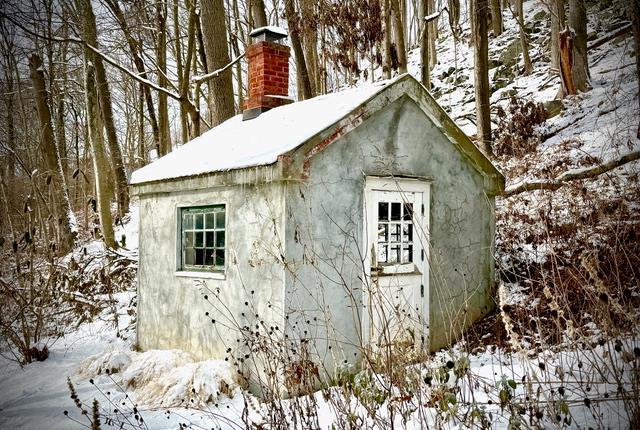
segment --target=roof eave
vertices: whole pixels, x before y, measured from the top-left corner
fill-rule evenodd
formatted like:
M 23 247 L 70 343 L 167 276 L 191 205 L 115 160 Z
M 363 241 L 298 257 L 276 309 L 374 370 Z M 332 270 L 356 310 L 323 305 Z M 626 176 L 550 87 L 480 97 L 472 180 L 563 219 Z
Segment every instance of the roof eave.
M 244 185 L 242 186 L 255 185 L 283 180 L 282 163 L 276 161 L 269 164 L 250 166 L 228 170 L 211 172 L 187 176 L 149 181 L 131 184 L 132 194 L 138 196 L 148 194 L 159 194 L 187 190 L 194 190 L 226 187 Z

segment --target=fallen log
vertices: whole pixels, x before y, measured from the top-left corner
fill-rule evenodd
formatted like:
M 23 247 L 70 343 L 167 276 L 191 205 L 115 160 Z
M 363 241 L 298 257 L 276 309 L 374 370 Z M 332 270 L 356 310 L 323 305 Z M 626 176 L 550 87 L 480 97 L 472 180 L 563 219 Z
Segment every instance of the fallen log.
M 614 39 L 620 36 L 631 32 L 632 28 L 632 24 L 628 23 L 620 28 L 597 39 L 588 44 L 587 49 L 588 51 L 596 48 L 601 46 L 609 41 Z

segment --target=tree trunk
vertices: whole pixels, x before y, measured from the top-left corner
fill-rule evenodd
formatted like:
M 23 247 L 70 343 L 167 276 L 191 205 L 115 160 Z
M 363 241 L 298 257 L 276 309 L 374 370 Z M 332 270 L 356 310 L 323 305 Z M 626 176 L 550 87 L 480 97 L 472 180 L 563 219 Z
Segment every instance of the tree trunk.
M 551 68 L 559 71 L 561 66 L 560 59 L 560 49 L 559 34 L 563 29 L 565 25 L 565 19 L 564 0 L 550 0 L 550 17 L 551 21 L 550 28 L 551 36 L 550 40 L 551 60 Z
M 234 36 L 232 39 L 232 46 L 234 51 L 234 55 L 237 59 L 241 54 L 240 42 L 245 40 L 245 35 L 240 24 L 240 20 L 241 18 L 238 5 L 238 0 L 232 0 L 233 25 L 234 31 Z M 237 90 L 237 101 L 238 111 L 242 111 L 244 103 L 244 94 L 242 69 L 242 65 L 240 61 L 238 61 L 235 66 L 235 74 Z
M 574 50 L 573 47 L 573 40 L 571 32 L 569 28 L 567 28 L 559 33 L 560 68 L 561 88 L 558 94 L 569 95 L 573 95 L 577 93 L 573 80 L 573 58 L 572 54 Z
M 428 15 L 428 0 L 420 0 L 420 13 L 418 14 L 419 20 L 420 38 L 419 39 L 420 47 L 420 53 L 421 81 L 427 90 L 431 91 L 430 76 L 430 69 L 429 65 L 430 49 L 429 36 L 430 30 L 424 18 Z
M 448 0 L 448 9 L 449 23 L 455 40 L 457 40 L 461 32 L 460 25 L 459 26 L 460 18 L 460 0 Z
M 181 75 L 179 75 L 180 105 L 181 119 L 183 128 L 182 137 L 183 143 L 200 135 L 200 117 L 198 111 L 190 100 L 190 75 L 192 63 L 195 63 L 196 57 L 197 26 L 198 20 L 195 6 L 195 2 L 192 2 L 189 9 L 189 15 L 187 27 L 187 48 Z
M 206 55 L 207 70 L 214 71 L 223 67 L 230 62 L 227 39 L 227 32 L 223 0 L 202 0 L 200 15 L 204 47 Z M 209 80 L 210 100 L 209 104 L 212 118 L 211 126 L 213 127 L 234 116 L 234 100 L 232 78 L 232 69 L 229 68 L 213 79 Z
M 66 181 L 68 177 L 69 171 L 65 127 L 65 105 L 64 98 L 67 86 L 67 81 L 68 77 L 67 70 L 67 54 L 68 46 L 64 45 L 60 47 L 60 71 L 59 76 L 61 76 L 62 83 L 56 85 L 57 105 L 55 110 L 56 122 L 55 133 L 56 131 L 56 139 L 62 170 L 62 174 Z M 67 25 L 65 22 L 62 27 L 62 37 L 67 37 Z
M 530 75 L 533 71 L 533 67 L 529 53 L 529 47 L 527 39 L 527 35 L 525 31 L 524 21 L 523 4 L 523 0 L 516 0 L 516 18 L 518 22 L 519 32 L 521 44 L 523 54 L 524 68 L 524 75 Z
M 86 100 L 87 120 L 89 132 L 89 140 L 92 150 L 94 170 L 97 208 L 101 226 L 102 235 L 106 246 L 110 248 L 115 248 L 116 246 L 110 209 L 110 200 L 107 182 L 107 174 L 109 167 L 105 155 L 99 104 L 97 98 L 97 89 L 95 83 L 95 72 L 92 60 L 91 51 L 85 47 L 85 94 Z
M 437 65 L 437 60 L 436 41 L 438 37 L 438 19 L 434 19 L 429 22 L 429 54 L 430 52 L 429 61 L 430 69 L 432 69 Z M 436 13 L 436 9 L 435 0 L 428 0 L 428 14 L 430 15 Z
M 6 67 L 4 70 L 5 87 L 6 93 L 3 97 L 6 109 L 6 127 L 7 145 L 10 150 L 4 158 L 6 164 L 7 178 L 7 184 L 13 184 L 13 178 L 15 177 L 16 163 L 15 151 L 16 145 L 16 130 L 14 118 L 14 95 L 15 87 L 13 79 L 13 73 L 10 67 Z M 11 54 L 7 52 L 5 56 L 8 64 L 11 60 Z
M 317 34 L 317 28 L 315 24 L 316 19 L 314 7 L 315 2 L 308 0 L 303 0 L 300 2 L 302 22 L 306 23 L 302 30 L 304 55 L 305 55 L 307 70 L 309 76 L 311 92 L 312 96 L 318 95 L 319 91 L 318 77 Z
M 102 58 L 91 51 L 89 54 L 94 67 L 95 81 L 103 128 L 105 128 L 113 175 L 115 180 L 116 198 L 118 205 L 118 215 L 121 217 L 128 212 L 129 202 L 129 198 L 128 183 L 121 152 L 118 142 L 113 115 L 110 91 Z M 90 0 L 78 0 L 78 8 L 81 12 L 83 24 L 82 29 L 83 36 L 86 42 L 95 47 L 98 47 L 95 15 L 92 8 Z
M 173 35 L 174 39 L 174 44 L 176 67 L 176 71 L 178 78 L 178 86 L 181 87 L 182 81 L 184 75 L 183 52 L 183 46 L 180 29 L 181 27 L 180 23 L 179 0 L 172 0 Z M 181 102 L 179 107 L 180 113 L 181 135 L 180 144 L 184 144 L 189 140 L 188 135 L 188 115 Z
M 488 0 L 472 0 L 472 31 L 474 35 L 474 71 L 475 85 L 477 138 L 480 145 L 486 154 L 492 154 L 491 136 L 490 105 L 489 101 L 490 93 L 488 74 L 488 41 L 487 24 Z
M 405 41 L 404 35 L 402 17 L 398 0 L 390 0 L 391 4 L 391 10 L 393 14 L 394 24 L 394 37 L 398 58 L 399 73 L 403 74 L 407 72 L 407 63 Z
M 70 206 L 67 189 L 55 140 L 48 94 L 46 87 L 42 59 L 36 54 L 32 54 L 29 58 L 29 68 L 39 123 L 41 146 L 46 164 L 47 172 L 51 179 L 47 181 L 51 185 L 50 194 L 54 201 L 52 212 L 57 220 L 56 226 L 57 242 L 60 255 L 64 255 L 72 249 L 76 235 L 75 218 Z
M 156 11 L 156 58 L 158 69 L 158 85 L 163 88 L 168 87 L 168 81 L 166 76 L 167 70 L 167 28 L 166 24 L 167 18 L 167 8 L 165 0 L 159 0 L 155 2 Z M 157 148 L 158 156 L 163 156 L 167 154 L 171 151 L 171 147 L 169 131 L 168 99 L 166 93 L 158 92 L 158 116 L 159 138 L 159 147 Z
M 382 56 L 383 56 L 382 63 L 383 79 L 391 79 L 391 43 L 390 12 L 390 8 L 389 6 L 390 0 L 381 0 L 381 17 L 383 37 Z
M 289 26 L 291 46 L 293 48 L 296 64 L 298 83 L 298 97 L 302 100 L 308 99 L 312 97 L 311 85 L 306 63 L 302 46 L 300 40 L 299 23 L 293 0 L 285 0 L 284 4 L 285 8 L 285 15 Z
M 499 36 L 503 31 L 503 22 L 502 15 L 501 0 L 491 0 L 491 21 L 492 29 L 494 37 Z
M 268 25 L 264 2 L 263 0 L 251 0 L 251 13 L 253 20 L 253 28 L 257 28 L 264 27 Z
M 589 74 L 587 50 L 587 20 L 585 0 L 570 0 L 569 23 L 573 30 L 573 68 L 572 66 L 573 82 L 576 90 L 583 92 L 589 90 L 588 78 L 589 80 Z

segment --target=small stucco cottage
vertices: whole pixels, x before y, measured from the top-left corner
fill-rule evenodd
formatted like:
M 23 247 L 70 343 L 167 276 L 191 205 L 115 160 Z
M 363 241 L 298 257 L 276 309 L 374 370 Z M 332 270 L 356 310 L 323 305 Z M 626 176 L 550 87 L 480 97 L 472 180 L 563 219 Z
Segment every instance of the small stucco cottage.
M 433 350 L 443 346 L 492 307 L 494 216 L 494 197 L 504 188 L 504 178 L 417 81 L 409 75 L 292 104 L 287 98 L 289 48 L 279 43 L 284 35 L 272 27 L 253 31 L 254 43 L 246 50 L 249 63 L 249 97 L 245 111 L 132 174 L 131 183 L 140 203 L 137 343 L 141 349 L 181 349 L 201 358 L 221 358 L 240 345 L 242 336 L 257 330 L 282 336 L 294 352 L 303 343 L 311 359 L 330 374 L 345 362 L 357 364 L 363 347 L 374 349 L 395 342 L 411 343 L 416 349 Z

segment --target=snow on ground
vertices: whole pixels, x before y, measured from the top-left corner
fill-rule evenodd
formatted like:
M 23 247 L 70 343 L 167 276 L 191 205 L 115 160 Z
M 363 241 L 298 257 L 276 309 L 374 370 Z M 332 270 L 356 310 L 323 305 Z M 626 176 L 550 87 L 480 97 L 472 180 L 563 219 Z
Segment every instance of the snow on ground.
M 89 355 L 102 351 L 129 349 L 131 340 L 115 337 L 116 329 L 113 321 L 99 318 L 94 322 L 81 325 L 78 329 L 61 338 L 49 347 L 49 358 L 45 361 L 32 363 L 23 367 L 4 358 L 0 359 L 0 384 L 2 394 L 0 396 L 0 429 L 34 429 L 41 428 L 60 429 L 75 428 L 71 422 L 64 417 L 63 410 L 74 406 L 69 397 L 66 378 L 74 376 L 79 363 Z M 121 311 L 127 306 L 131 298 L 132 293 L 122 293 L 114 296 Z M 93 388 L 88 384 L 80 384 L 77 389 L 80 396 L 93 396 Z M 119 313 L 120 327 L 127 324 L 128 315 Z M 107 317 L 108 313 L 101 316 Z

